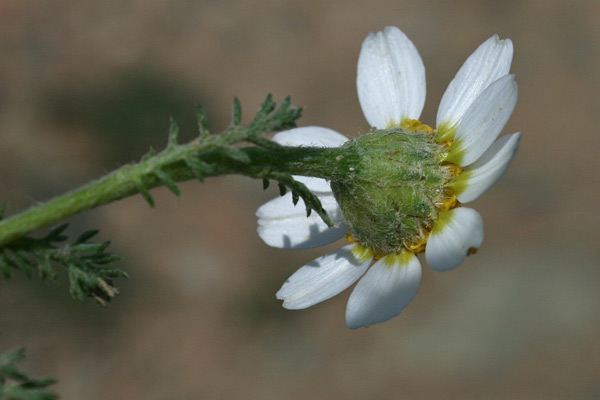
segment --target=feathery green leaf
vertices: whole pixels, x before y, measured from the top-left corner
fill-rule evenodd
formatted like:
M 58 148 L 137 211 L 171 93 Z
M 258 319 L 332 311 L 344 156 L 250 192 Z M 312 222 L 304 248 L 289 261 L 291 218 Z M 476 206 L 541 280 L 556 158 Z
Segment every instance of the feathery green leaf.
M 176 146 L 178 145 L 179 127 L 177 123 L 173 117 L 170 117 L 170 124 L 168 142 L 167 148 L 171 148 Z
M 197 104 L 196 109 L 197 109 L 196 116 L 200 139 L 201 139 L 209 135 L 210 133 L 208 121 L 208 118 L 205 111 L 203 107 Z
M 234 96 L 233 105 L 232 126 L 239 126 L 241 122 L 242 116 L 242 109 L 241 104 L 238 98 Z
M 176 183 L 167 173 L 160 169 L 155 169 L 154 174 L 161 182 L 161 183 L 177 196 L 179 197 L 181 194 L 179 189 Z

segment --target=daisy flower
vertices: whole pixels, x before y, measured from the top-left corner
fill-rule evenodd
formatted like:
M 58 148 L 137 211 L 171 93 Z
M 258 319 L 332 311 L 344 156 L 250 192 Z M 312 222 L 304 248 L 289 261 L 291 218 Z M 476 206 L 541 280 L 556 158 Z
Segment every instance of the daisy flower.
M 483 222 L 479 213 L 462 205 L 479 197 L 503 174 L 517 150 L 521 134 L 513 133 L 496 140 L 511 114 L 517 101 L 517 87 L 514 76 L 509 73 L 513 51 L 512 42 L 494 35 L 478 47 L 462 66 L 444 93 L 438 110 L 436 129 L 419 122 L 426 95 L 425 71 L 421 57 L 412 42 L 397 27 L 386 27 L 383 31 L 369 34 L 362 45 L 357 67 L 357 87 L 360 104 L 372 131 L 352 140 L 337 132 L 323 127 L 302 127 L 278 133 L 273 140 L 283 145 L 324 147 L 355 146 L 365 158 L 348 172 L 350 178 L 336 183 L 313 177 L 296 177 L 318 196 L 335 225 L 331 229 L 315 215 L 307 218 L 302 204 L 293 205 L 290 194 L 269 201 L 257 210 L 259 236 L 268 244 L 275 247 L 299 249 L 322 246 L 346 237 L 350 244 L 318 258 L 297 270 L 283 285 L 276 295 L 287 309 L 303 309 L 335 296 L 358 281 L 349 298 L 346 311 L 346 324 L 352 329 L 385 321 L 399 314 L 415 296 L 421 281 L 421 265 L 416 255 L 424 251 L 428 266 L 435 270 L 451 270 L 479 248 L 483 240 Z

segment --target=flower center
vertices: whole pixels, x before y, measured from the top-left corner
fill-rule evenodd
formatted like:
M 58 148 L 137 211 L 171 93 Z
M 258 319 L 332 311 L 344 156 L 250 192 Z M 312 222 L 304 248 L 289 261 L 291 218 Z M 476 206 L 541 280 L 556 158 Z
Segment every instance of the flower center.
M 444 161 L 448 148 L 445 143 L 436 142 L 436 130 L 415 120 L 404 119 L 399 126 L 381 130 L 375 130 L 348 142 L 343 146 L 352 146 L 359 156 L 357 164 L 352 167 L 352 174 L 343 180 L 331 182 L 331 187 L 351 232 L 346 238 L 356 244 L 361 257 L 371 256 L 378 259 L 390 254 L 413 253 L 423 252 L 430 232 L 441 211 L 446 211 L 461 205 L 449 186 L 462 171 L 459 166 Z

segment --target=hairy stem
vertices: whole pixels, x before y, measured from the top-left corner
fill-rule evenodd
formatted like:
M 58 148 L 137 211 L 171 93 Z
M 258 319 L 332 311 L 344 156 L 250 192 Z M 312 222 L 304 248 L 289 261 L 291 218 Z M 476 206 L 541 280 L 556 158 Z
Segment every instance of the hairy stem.
M 199 177 L 197 171 L 192 170 L 186 160 L 196 159 L 202 167 L 202 177 L 236 174 L 257 178 L 272 179 L 278 173 L 321 177 L 329 180 L 343 177 L 356 159 L 344 148 L 321 148 L 273 146 L 269 148 L 255 146 L 236 148 L 236 157 L 231 157 L 230 150 L 224 151 L 223 147 L 210 140 L 202 140 L 183 145 L 172 145 L 162 152 L 132 165 L 127 165 L 93 182 L 0 222 L 0 247 L 16 239 L 41 228 L 49 226 L 87 210 L 142 192 L 142 194 L 155 187 L 165 185 L 165 176 L 174 182 L 181 182 Z

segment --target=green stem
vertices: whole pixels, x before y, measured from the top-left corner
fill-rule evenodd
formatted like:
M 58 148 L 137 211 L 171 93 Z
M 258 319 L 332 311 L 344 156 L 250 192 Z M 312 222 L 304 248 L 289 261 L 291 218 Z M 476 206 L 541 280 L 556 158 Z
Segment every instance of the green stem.
M 34 207 L 0 222 L 0 247 L 28 233 L 56 223 L 64 219 L 82 212 L 99 206 L 134 194 L 139 192 L 135 185 L 135 179 L 143 168 L 142 164 L 127 165 L 100 179 L 75 190 L 53 199 L 43 204 Z
M 346 175 L 356 159 L 346 148 L 322 148 L 273 146 L 269 148 L 261 147 L 253 147 L 235 148 L 237 155 L 250 160 L 242 161 L 232 157 L 229 151 L 213 140 L 211 136 L 200 142 L 194 142 L 184 145 L 171 145 L 164 151 L 133 165 L 127 165 L 91 183 L 6 219 L 0 222 L 0 247 L 39 229 L 49 226 L 82 212 L 141 192 L 150 201 L 147 191 L 155 187 L 165 185 L 165 173 L 174 183 L 197 178 L 197 172 L 193 171 L 186 161 L 193 157 L 202 164 L 202 177 L 236 174 L 257 178 L 273 178 L 274 174 L 279 173 L 320 177 L 327 179 L 340 179 Z M 230 143 L 239 140 L 233 132 Z M 176 193 L 177 189 L 167 185 Z
M 208 173 L 211 176 L 230 174 L 244 175 L 254 178 L 260 178 L 267 177 L 270 172 L 288 173 L 293 175 L 310 176 L 331 180 L 338 180 L 347 178 L 349 168 L 356 164 L 357 157 L 349 153 L 348 149 L 342 148 L 292 147 L 283 147 L 268 149 L 256 147 L 250 147 L 241 149 L 252 160 L 247 164 L 236 162 L 229 162 L 219 154 L 205 154 L 199 158 L 214 166 Z

